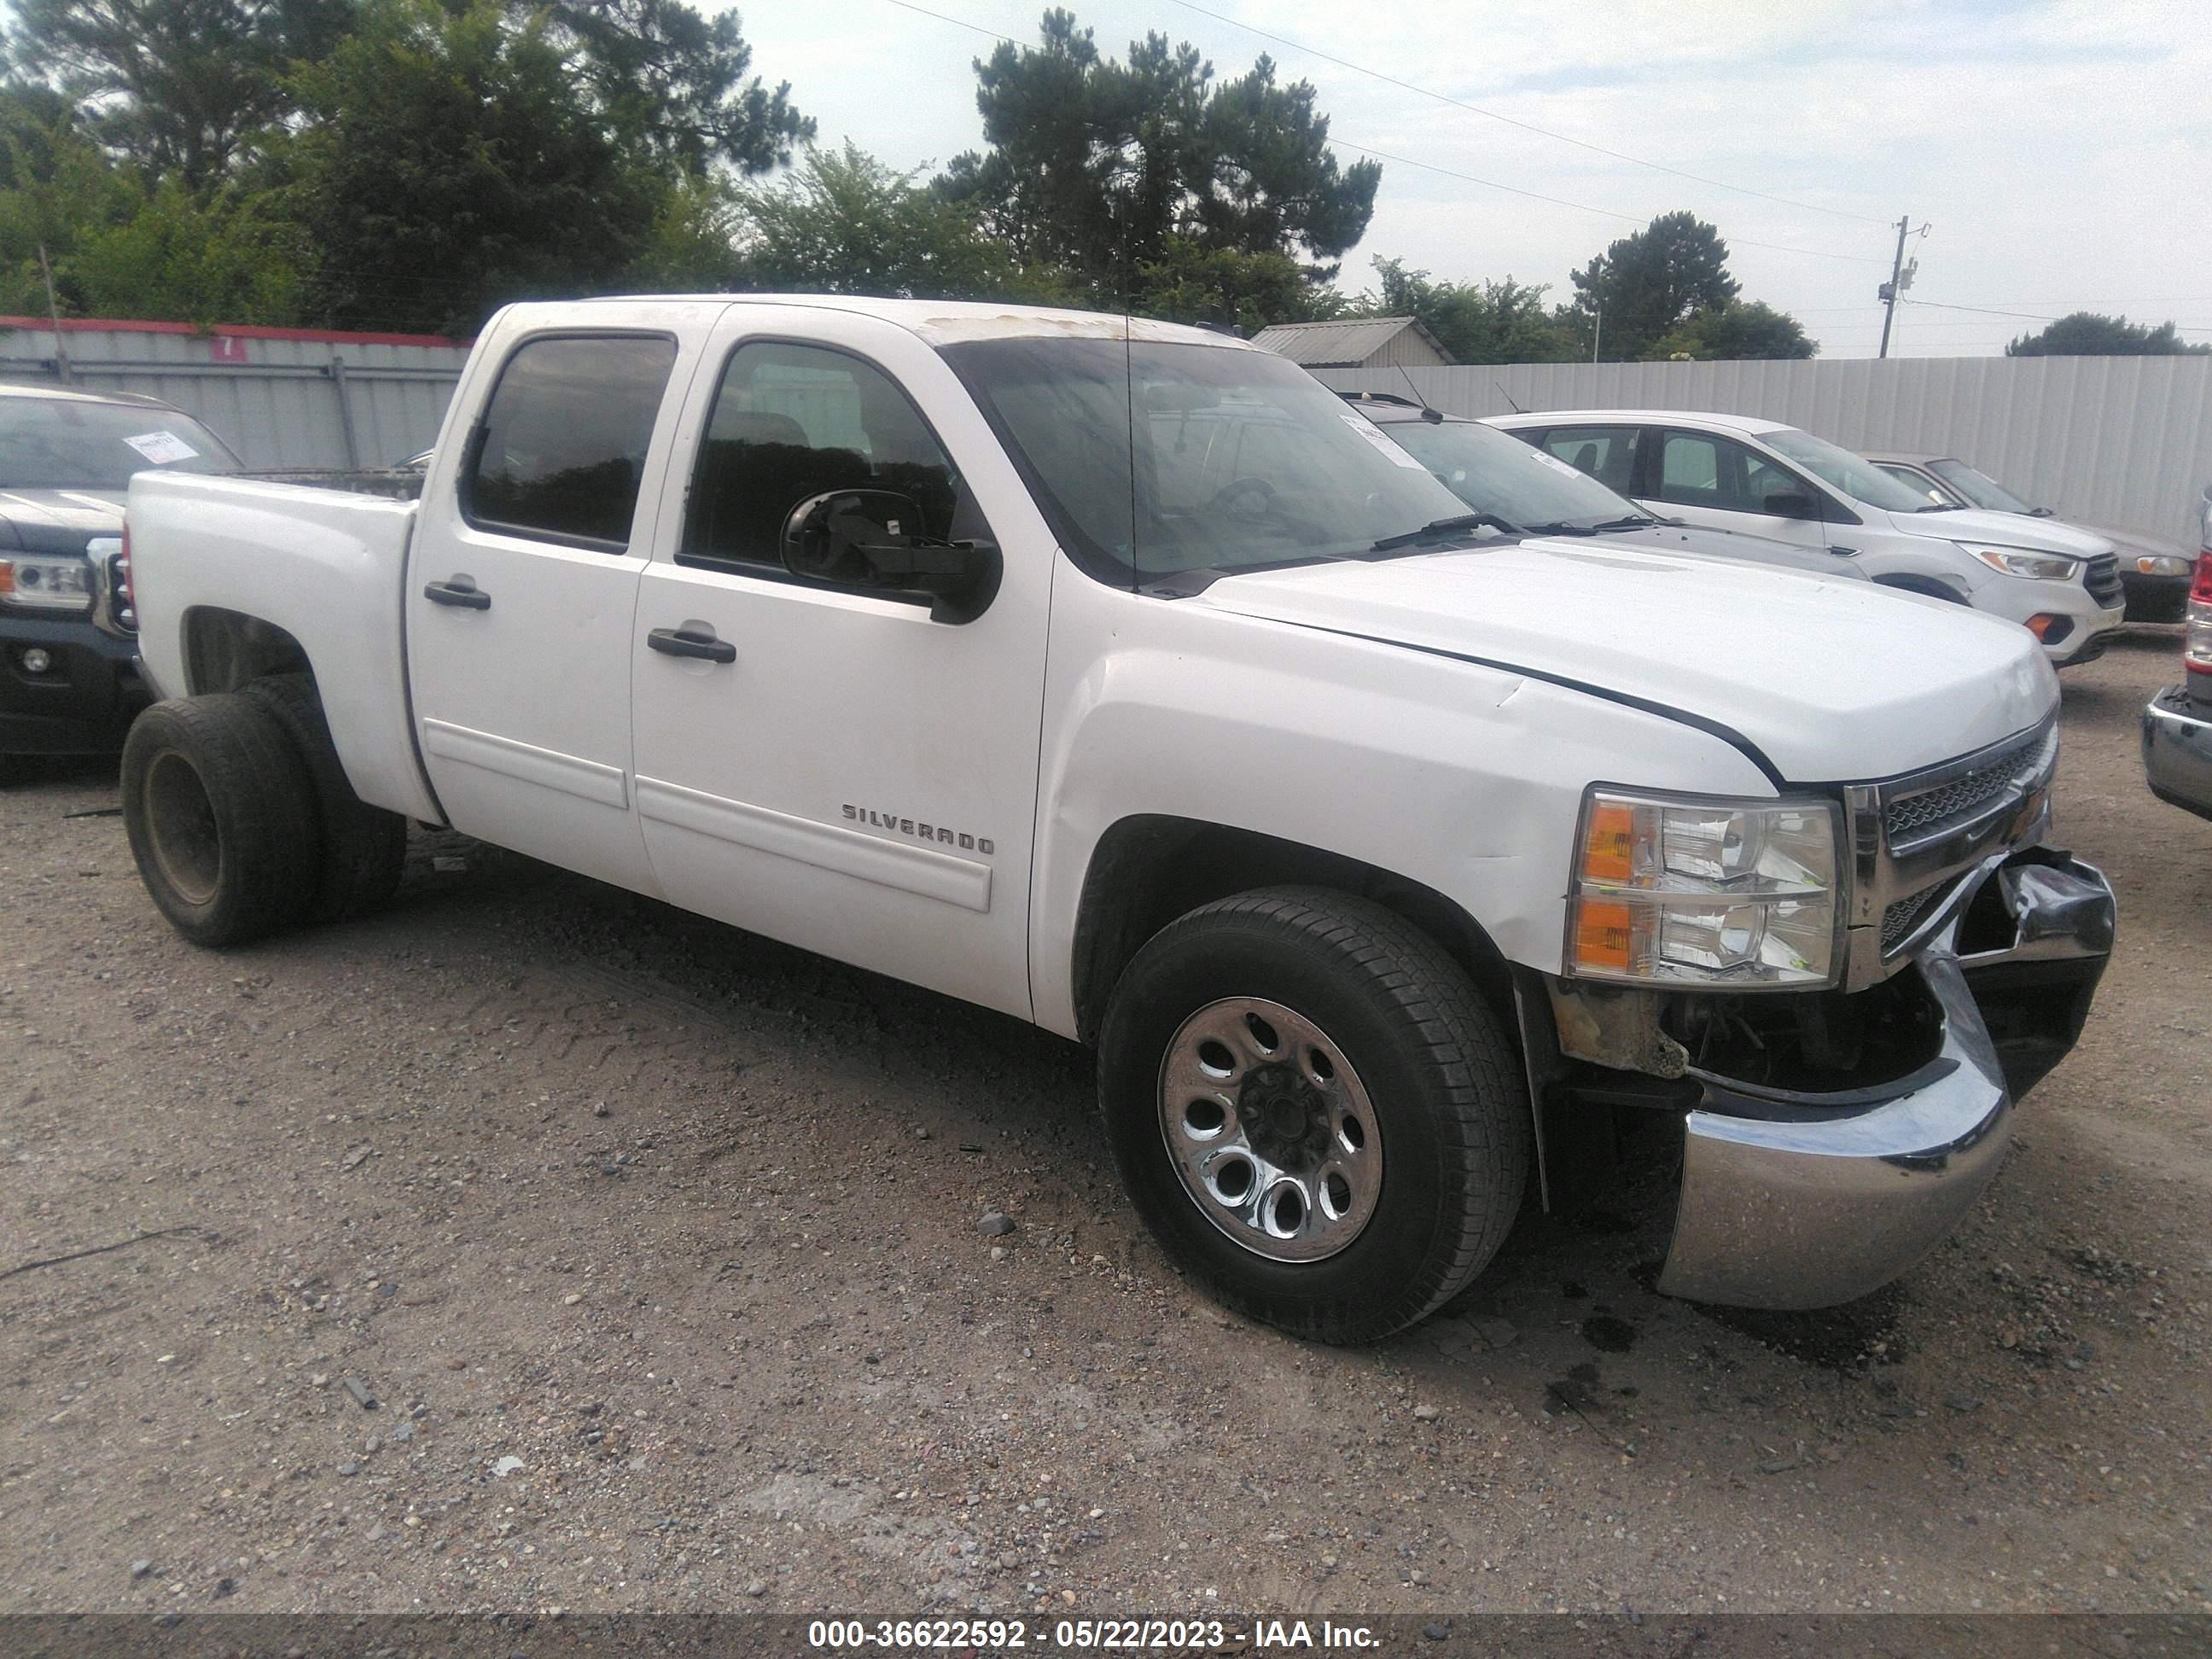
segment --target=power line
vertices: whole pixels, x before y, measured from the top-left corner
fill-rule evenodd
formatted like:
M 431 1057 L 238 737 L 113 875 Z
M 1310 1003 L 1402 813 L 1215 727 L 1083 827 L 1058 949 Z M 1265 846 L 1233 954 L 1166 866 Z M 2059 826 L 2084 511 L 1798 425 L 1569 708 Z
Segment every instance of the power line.
M 2065 319 L 2060 317 L 2010 310 L 1907 299 L 1904 303 L 1926 307 L 2021 319 L 2054 323 Z M 2212 326 L 2166 325 L 2173 327 L 2178 333 L 2212 334 Z
M 1401 89 L 1551 139 L 1679 178 L 1799 209 L 1867 223 L 1887 224 L 1886 220 L 1794 199 L 1701 175 L 1554 131 L 1401 79 L 1232 18 L 1188 0 L 1173 0 L 1176 4 L 1221 22 Z
M 1649 222 L 1642 216 L 1554 197 L 1332 137 L 1326 141 L 1332 148 L 1442 175 L 1529 199 L 1640 225 Z M 885 0 L 888 4 L 1012 45 L 1024 51 L 1031 50 L 1015 39 L 994 30 L 913 3 L 911 0 Z M 1880 259 L 1730 237 L 1730 245 L 1855 263 L 1881 264 L 1887 263 Z

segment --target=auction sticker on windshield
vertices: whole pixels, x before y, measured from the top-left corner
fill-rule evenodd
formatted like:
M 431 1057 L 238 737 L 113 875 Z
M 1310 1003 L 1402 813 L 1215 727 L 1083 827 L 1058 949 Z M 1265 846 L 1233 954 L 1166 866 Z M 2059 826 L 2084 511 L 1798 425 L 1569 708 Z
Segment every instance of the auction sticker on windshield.
M 161 430 L 125 438 L 124 441 L 149 461 L 159 465 L 195 458 L 200 453 L 172 432 Z
M 1419 471 L 1426 471 L 1422 463 L 1388 437 L 1370 422 L 1360 415 L 1347 412 L 1340 414 L 1340 418 L 1396 465 Z

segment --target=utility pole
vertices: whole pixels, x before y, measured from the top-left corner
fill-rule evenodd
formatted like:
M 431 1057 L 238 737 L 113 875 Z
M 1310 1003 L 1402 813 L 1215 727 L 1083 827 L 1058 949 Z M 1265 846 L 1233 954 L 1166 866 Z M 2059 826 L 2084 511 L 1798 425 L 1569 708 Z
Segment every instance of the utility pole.
M 1594 309 L 1594 327 L 1592 361 L 1594 366 L 1599 362 L 1599 349 L 1601 339 L 1602 313 L 1601 308 Z
M 1899 301 L 1902 289 L 1911 285 L 1912 273 L 1905 268 L 1905 246 L 1909 229 L 1908 215 L 1901 217 L 1898 223 L 1898 235 L 1891 281 L 1878 287 L 1878 297 L 1885 306 L 1885 318 L 1877 358 L 1886 358 L 1897 305 Z
M 58 382 L 65 386 L 70 384 L 72 378 L 58 314 L 52 270 L 46 246 L 42 242 L 37 246 L 56 345 L 56 361 Z

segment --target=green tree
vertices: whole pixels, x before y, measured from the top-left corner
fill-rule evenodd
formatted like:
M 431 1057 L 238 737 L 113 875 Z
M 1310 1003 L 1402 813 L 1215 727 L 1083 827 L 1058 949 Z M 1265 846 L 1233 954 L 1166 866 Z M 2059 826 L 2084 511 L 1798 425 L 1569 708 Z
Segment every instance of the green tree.
M 2032 334 L 2025 334 L 2009 342 L 2004 349 L 2007 356 L 2136 355 L 2212 355 L 2212 343 L 2191 343 L 2181 340 L 2176 325 L 2170 321 L 2157 326 L 2129 323 L 2124 316 L 2113 317 L 2084 311 L 2069 313 Z
M 1162 258 L 1141 266 L 1137 273 L 1140 314 L 1180 322 L 1233 325 L 1249 335 L 1274 323 L 1323 320 L 1343 313 L 1346 304 L 1334 289 L 1314 283 L 1308 267 L 1280 252 L 1248 252 L 1231 248 L 1208 248 L 1181 237 L 1170 237 Z
M 1727 271 L 1728 250 L 1717 228 L 1684 210 L 1656 216 L 1645 229 L 1618 240 L 1571 276 L 1575 293 L 1571 312 L 1583 339 L 1595 338 L 1605 360 L 1632 361 L 1649 356 L 1656 342 L 1697 311 L 1723 309 L 1736 298 L 1741 286 Z
M 86 232 L 65 264 L 70 283 L 90 315 L 183 321 L 203 325 L 243 319 L 263 325 L 284 325 L 305 321 L 312 260 L 303 232 L 277 213 L 273 195 L 232 185 L 205 197 L 189 190 L 180 173 L 167 176 L 141 198 L 127 219 Z
M 1277 84 L 1273 63 L 1263 56 L 1247 76 L 1219 85 L 1196 48 L 1156 33 L 1132 44 L 1126 64 L 1107 58 L 1067 10 L 1045 12 L 1037 49 L 1003 45 L 975 64 L 988 150 L 957 156 L 937 185 L 946 197 L 971 205 L 988 230 L 1030 264 L 1065 267 L 1103 301 L 1127 296 L 1141 306 L 1141 272 L 1179 270 L 1185 257 L 1170 250 L 1172 240 L 1201 249 L 1333 263 L 1366 232 L 1381 168 L 1371 161 L 1339 167 L 1310 83 Z M 1304 265 L 1305 279 L 1319 284 L 1334 275 L 1334 263 Z
M 1376 293 L 1363 295 L 1351 307 L 1355 314 L 1415 317 L 1457 362 L 1478 364 L 1571 361 L 1588 355 L 1570 323 L 1544 306 L 1545 285 L 1519 283 L 1511 278 L 1463 283 L 1433 279 L 1428 271 L 1408 270 L 1401 259 L 1379 257 L 1375 262 L 1379 287 Z
M 741 281 L 754 288 L 933 298 L 1013 297 L 1051 291 L 1052 280 L 1024 270 L 1006 246 L 982 232 L 971 209 L 916 182 L 917 172 L 897 172 L 847 142 L 838 151 L 811 148 L 795 173 L 775 184 L 744 186 L 734 191 L 732 224 Z
M 206 189 L 232 167 L 254 134 L 290 112 L 283 76 L 290 62 L 325 57 L 353 24 L 355 0 L 15 0 L 16 26 L 9 37 L 9 53 L 78 104 L 91 135 L 118 154 L 160 173 L 175 170 L 193 189 Z
M 514 18 L 497 0 L 460 0 L 453 10 L 436 0 L 368 0 L 356 30 L 323 62 L 301 69 L 289 82 L 302 111 L 302 128 L 281 158 L 292 216 L 319 252 L 313 307 L 331 325 L 471 334 L 495 306 L 515 298 L 604 291 L 648 251 L 665 196 L 659 179 L 605 131 L 591 106 L 574 95 L 565 52 L 544 13 Z
M 751 176 L 791 162 L 794 145 L 812 139 L 817 124 L 791 106 L 787 82 L 769 91 L 759 76 L 748 77 L 753 51 L 742 36 L 739 13 L 728 9 L 709 19 L 680 0 L 556 0 L 550 14 L 574 51 L 574 67 L 617 142 L 641 143 L 657 159 L 698 173 L 717 164 Z
M 1760 302 L 1736 301 L 1722 307 L 1698 310 L 1655 343 L 1646 356 L 1661 360 L 1680 356 L 1703 360 L 1810 359 L 1820 349 L 1794 317 Z

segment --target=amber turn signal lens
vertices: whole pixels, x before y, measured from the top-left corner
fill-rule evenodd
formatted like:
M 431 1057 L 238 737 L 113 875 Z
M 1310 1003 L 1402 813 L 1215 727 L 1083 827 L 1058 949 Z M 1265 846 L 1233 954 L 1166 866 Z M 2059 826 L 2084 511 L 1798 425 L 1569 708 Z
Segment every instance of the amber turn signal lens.
M 1626 883 L 1633 875 L 1634 811 L 1628 805 L 1600 801 L 1589 811 L 1581 872 L 1583 880 Z
M 1577 912 L 1576 947 L 1577 966 L 1585 969 L 1607 969 L 1626 972 L 1632 966 L 1633 922 L 1630 907 L 1626 904 L 1584 902 L 1580 904 Z

